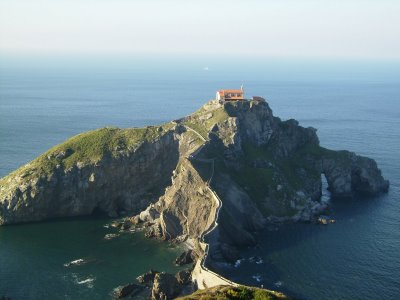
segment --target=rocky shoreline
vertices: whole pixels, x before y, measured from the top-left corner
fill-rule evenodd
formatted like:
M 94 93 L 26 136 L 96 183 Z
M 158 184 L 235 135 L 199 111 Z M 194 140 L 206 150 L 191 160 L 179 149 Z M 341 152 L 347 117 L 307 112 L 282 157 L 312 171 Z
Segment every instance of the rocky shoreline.
M 126 129 L 104 128 L 79 135 L 51 149 L 33 161 L 0 180 L 0 225 L 46 220 L 51 218 L 88 215 L 98 212 L 106 213 L 110 216 L 129 216 L 116 225 L 123 230 L 145 230 L 147 237 L 165 240 L 190 243 L 194 256 L 185 254 L 179 261 L 186 262 L 192 259 L 195 267 L 206 256 L 208 266 L 197 273 L 193 270 L 191 281 L 195 287 L 210 288 L 214 282 L 200 282 L 193 274 L 206 271 L 218 262 L 225 261 L 233 262 L 237 260 L 243 247 L 254 246 L 257 242 L 255 233 L 269 224 L 285 222 L 312 222 L 327 211 L 328 205 L 321 200 L 322 190 L 321 175 L 325 176 L 332 198 L 344 198 L 356 195 L 374 195 L 388 191 L 389 182 L 383 178 L 375 160 L 346 151 L 334 151 L 320 147 L 315 128 L 302 128 L 296 120 L 283 121 L 273 115 L 272 111 L 264 99 L 234 102 L 210 101 L 196 112 L 186 117 L 159 126 Z M 176 289 L 161 292 L 164 280 L 171 283 L 178 278 L 172 275 L 155 275 L 152 291 L 153 299 L 163 299 L 176 294 Z M 139 289 L 134 285 L 129 285 L 119 291 L 121 295 Z M 159 291 L 153 292 L 155 285 Z

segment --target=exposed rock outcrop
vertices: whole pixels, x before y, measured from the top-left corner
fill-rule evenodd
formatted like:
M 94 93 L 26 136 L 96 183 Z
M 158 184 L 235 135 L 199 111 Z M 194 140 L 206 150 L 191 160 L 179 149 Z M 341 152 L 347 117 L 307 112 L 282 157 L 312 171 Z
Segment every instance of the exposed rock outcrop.
M 134 296 L 141 292 L 144 288 L 145 287 L 135 284 L 131 283 L 133 284 L 128 284 L 124 286 L 116 287 L 112 293 L 112 298 L 115 299 L 122 299 L 127 297 L 134 298 Z
M 162 272 L 155 275 L 154 282 L 152 290 L 152 299 L 157 300 L 167 300 L 172 299 L 176 296 L 178 295 L 182 288 L 177 279 L 174 275 L 168 273 Z
M 236 247 L 255 244 L 253 232 L 261 228 L 268 222 L 309 220 L 325 210 L 326 204 L 321 202 L 321 173 L 326 176 L 333 197 L 347 197 L 359 194 L 374 195 L 388 190 L 389 184 L 383 177 L 374 160 L 345 151 L 332 151 L 321 147 L 315 129 L 301 127 L 296 120 L 283 121 L 273 116 L 272 111 L 265 101 L 255 101 L 227 102 L 210 101 L 198 111 L 189 116 L 158 127 L 150 127 L 143 129 L 120 129 L 106 128 L 79 135 L 51 149 L 37 159 L 0 180 L 0 225 L 41 220 L 57 217 L 88 215 L 100 210 L 111 215 L 126 213 L 137 216 L 128 219 L 134 224 L 143 223 L 149 225 L 147 235 L 164 239 L 189 238 L 196 240 L 213 226 L 219 202 L 224 203 L 218 215 L 218 226 L 212 236 L 208 236 L 212 257 L 236 257 Z
M 192 249 L 190 249 L 185 251 L 178 257 L 176 258 L 175 263 L 176 265 L 180 266 L 188 264 L 193 263 L 196 257 L 195 256 Z
M 151 284 L 154 282 L 154 279 L 157 274 L 161 272 L 159 272 L 154 270 L 151 270 L 141 275 L 136 278 L 139 283 L 144 284 L 150 285 Z
M 173 131 L 163 132 L 159 137 L 150 141 L 142 140 L 131 147 L 127 146 L 120 150 L 104 150 L 100 157 L 96 157 L 91 161 L 78 161 L 71 166 L 67 166 L 68 158 L 80 155 L 79 151 L 84 151 L 82 144 L 88 147 L 87 152 L 93 147 L 105 147 L 100 140 L 96 145 L 85 145 L 92 142 L 92 135 L 105 139 L 104 135 L 118 135 L 120 130 L 106 128 L 73 138 L 78 139 L 80 143 L 68 141 L 63 145 L 57 147 L 20 169 L 0 181 L 0 223 L 17 223 L 43 220 L 58 217 L 89 215 L 98 211 L 114 215 L 120 211 L 133 212 L 138 212 L 146 207 L 151 201 L 155 201 L 170 182 L 170 175 L 176 167 L 179 157 L 179 143 Z M 75 147 L 75 153 L 68 157 L 56 155 L 63 149 Z
M 191 281 L 191 272 L 188 270 L 181 270 L 183 271 L 179 271 L 175 276 L 179 284 L 184 285 L 186 285 L 190 283 Z
M 387 192 L 390 184 L 387 180 L 382 180 L 382 176 L 380 170 L 378 169 L 375 161 L 369 158 L 356 155 L 353 153 L 346 151 L 335 152 L 326 150 L 326 155 L 323 156 L 322 161 L 322 171 L 326 177 L 329 185 L 329 189 L 334 197 L 350 197 L 356 194 L 369 195 L 369 196 L 374 195 L 382 191 Z

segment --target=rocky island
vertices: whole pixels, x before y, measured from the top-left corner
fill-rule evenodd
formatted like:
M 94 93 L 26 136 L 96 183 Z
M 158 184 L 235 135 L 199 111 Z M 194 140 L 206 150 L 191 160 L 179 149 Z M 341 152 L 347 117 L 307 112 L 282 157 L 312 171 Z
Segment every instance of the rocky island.
M 372 195 L 388 191 L 389 182 L 383 178 L 375 160 L 346 151 L 335 151 L 320 147 L 315 128 L 302 128 L 296 120 L 283 121 L 274 116 L 268 104 L 264 99 L 258 97 L 252 100 L 234 101 L 211 100 L 191 115 L 162 125 L 128 129 L 104 128 L 80 134 L 52 148 L 39 157 L 0 180 L 0 225 L 47 220 L 53 218 L 89 215 L 99 212 L 107 213 L 110 217 L 125 216 L 125 222 L 133 225 L 145 223 L 148 236 L 168 240 L 185 241 L 194 249 L 196 262 L 191 274 L 191 280 L 199 289 L 210 288 L 219 285 L 237 285 L 212 271 L 214 262 L 221 261 L 234 261 L 239 257 L 241 248 L 257 244 L 254 232 L 273 222 L 291 222 L 315 220 L 326 211 L 328 204 L 321 202 L 322 186 L 321 175 L 325 177 L 333 198 L 347 198 L 357 194 Z

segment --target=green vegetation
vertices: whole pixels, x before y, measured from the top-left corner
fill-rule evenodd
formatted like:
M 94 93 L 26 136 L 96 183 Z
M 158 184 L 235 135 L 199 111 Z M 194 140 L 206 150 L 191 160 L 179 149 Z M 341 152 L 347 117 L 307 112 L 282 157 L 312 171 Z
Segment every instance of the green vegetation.
M 189 130 L 185 132 L 184 135 L 188 138 L 193 140 L 193 143 L 195 143 L 195 145 L 199 147 L 200 146 L 205 143 L 204 142 L 195 132 L 194 132 Z
M 208 111 L 202 108 L 184 120 L 186 121 L 182 123 L 196 131 L 200 134 L 206 139 L 208 139 L 208 134 L 214 125 L 228 118 L 229 117 L 224 108 L 221 107 L 212 111 Z M 210 117 L 207 120 L 206 116 L 210 113 Z
M 90 163 L 94 163 L 105 157 L 115 157 L 121 151 L 131 150 L 141 142 L 152 141 L 166 132 L 173 126 L 170 122 L 162 126 L 152 126 L 144 128 L 134 128 L 122 129 L 110 127 L 103 128 L 79 134 L 52 148 L 34 160 L 5 177 L 0 180 L 0 185 L 8 178 L 17 175 L 27 179 L 34 175 L 48 175 L 59 166 L 68 169 L 79 163 L 85 164 Z
M 290 299 L 282 294 L 277 292 L 251 287 L 241 286 L 237 287 L 223 286 L 219 286 L 217 287 L 211 288 L 197 291 L 191 295 L 179 298 L 177 299 L 184 300 L 209 300 L 213 299 L 220 300 L 249 300 L 253 299 L 260 300 L 269 300 Z
M 189 121 L 185 121 L 184 124 L 188 127 L 194 130 L 200 134 L 204 139 L 208 139 L 208 132 L 209 132 L 206 127 L 201 124 Z
M 246 165 L 239 171 L 232 173 L 234 180 L 240 184 L 249 194 L 251 198 L 257 201 L 262 199 L 267 196 L 270 189 L 271 184 L 273 183 L 273 171 L 270 169 L 260 168 L 256 168 Z
M 266 161 L 274 161 L 267 151 L 263 148 L 248 144 L 243 145 L 244 156 L 240 159 L 242 167 L 238 170 L 231 170 L 230 173 L 235 182 L 237 182 L 248 194 L 262 212 L 266 215 L 270 215 L 271 213 L 263 204 L 265 198 L 271 195 L 275 188 L 276 184 L 274 184 L 274 170 L 270 168 L 258 168 L 253 165 L 253 162 L 257 159 L 262 159 Z
M 242 167 L 238 170 L 231 170 L 230 172 L 233 178 L 249 195 L 255 202 L 261 211 L 268 216 L 271 212 L 264 204 L 267 197 L 278 200 L 274 203 L 284 205 L 279 199 L 290 198 L 294 196 L 297 190 L 304 188 L 304 177 L 299 175 L 298 171 L 303 170 L 307 177 L 319 178 L 320 174 L 319 170 L 313 166 L 313 164 L 308 161 L 311 157 L 314 161 L 314 158 L 322 156 L 325 150 L 317 145 L 307 145 L 297 151 L 292 156 L 283 158 L 276 158 L 271 153 L 277 153 L 276 144 L 273 142 L 267 145 L 259 147 L 252 144 L 248 143 L 242 145 L 244 154 L 240 160 Z M 288 215 L 295 214 L 297 211 L 289 207 L 288 203 L 283 215 Z M 260 161 L 264 164 L 269 164 L 269 166 L 258 167 L 254 165 L 254 161 Z M 280 183 L 281 189 L 277 191 L 277 183 Z M 275 210 L 274 215 L 280 215 Z
M 346 150 L 342 150 L 338 151 L 328 149 L 321 147 L 320 148 L 320 155 L 324 156 L 325 158 L 329 158 L 341 160 L 346 162 L 348 161 L 350 152 Z

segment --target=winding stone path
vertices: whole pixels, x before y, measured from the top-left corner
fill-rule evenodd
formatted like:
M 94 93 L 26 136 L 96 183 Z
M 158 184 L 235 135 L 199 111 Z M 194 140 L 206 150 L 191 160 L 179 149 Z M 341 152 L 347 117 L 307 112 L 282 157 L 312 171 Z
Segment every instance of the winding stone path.
M 206 184 L 207 188 L 212 195 L 217 204 L 217 207 L 213 223 L 208 230 L 202 233 L 200 237 L 200 245 L 203 249 L 204 253 L 203 257 L 197 261 L 196 265 L 192 273 L 192 279 L 197 285 L 198 289 L 203 289 L 215 286 L 221 285 L 225 285 L 238 286 L 239 284 L 229 280 L 207 268 L 206 263 L 207 258 L 209 253 L 209 244 L 205 242 L 205 237 L 213 232 L 218 226 L 218 222 L 219 214 L 221 210 L 222 206 L 222 202 L 218 195 L 211 189 L 210 185 L 214 175 L 215 169 L 215 158 L 208 159 L 196 158 L 197 153 L 198 154 L 208 141 L 199 133 L 195 130 L 185 125 L 184 125 L 186 129 L 191 131 L 197 134 L 205 143 L 203 144 L 188 157 L 202 162 L 211 163 L 211 169 L 212 167 L 211 175 L 209 179 Z

